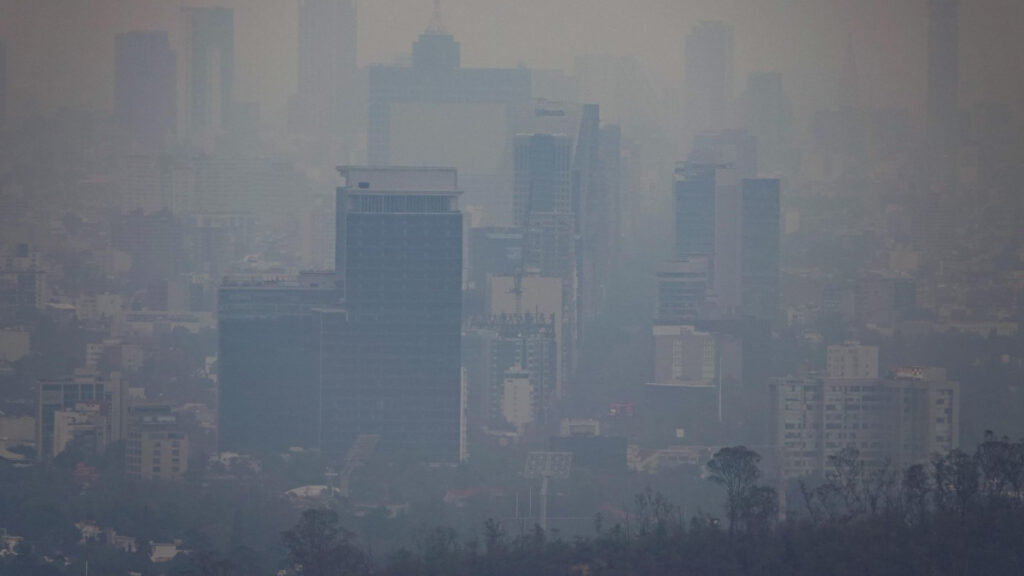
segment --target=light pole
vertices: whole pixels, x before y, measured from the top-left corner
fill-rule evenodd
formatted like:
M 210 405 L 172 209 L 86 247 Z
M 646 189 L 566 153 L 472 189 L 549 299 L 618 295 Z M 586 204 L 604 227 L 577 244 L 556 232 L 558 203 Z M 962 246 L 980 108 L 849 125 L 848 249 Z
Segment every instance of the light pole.
M 527 456 L 525 471 L 525 477 L 529 479 L 541 478 L 541 488 L 540 515 L 539 524 L 542 530 L 547 531 L 547 508 L 549 480 L 553 478 L 564 479 L 569 476 L 573 454 L 569 452 L 530 452 Z

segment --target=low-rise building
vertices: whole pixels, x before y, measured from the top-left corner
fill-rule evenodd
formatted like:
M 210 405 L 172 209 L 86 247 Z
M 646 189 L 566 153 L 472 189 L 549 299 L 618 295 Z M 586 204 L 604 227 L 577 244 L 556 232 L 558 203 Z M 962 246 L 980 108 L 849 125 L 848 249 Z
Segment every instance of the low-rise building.
M 189 437 L 183 430 L 170 406 L 165 404 L 138 404 L 131 408 L 127 432 L 125 452 L 125 470 L 129 477 L 146 480 L 177 480 L 182 478 L 188 469 L 189 447 Z

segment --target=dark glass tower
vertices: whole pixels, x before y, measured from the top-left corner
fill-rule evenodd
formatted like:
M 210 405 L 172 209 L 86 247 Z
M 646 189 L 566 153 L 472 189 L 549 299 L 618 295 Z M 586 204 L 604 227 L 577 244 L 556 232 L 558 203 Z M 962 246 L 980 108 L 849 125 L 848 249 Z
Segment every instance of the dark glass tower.
M 770 322 L 776 322 L 778 315 L 779 302 L 780 232 L 780 181 L 776 179 L 759 178 L 742 180 L 741 281 L 742 314 Z
M 175 132 L 177 120 L 176 56 L 170 47 L 167 31 L 131 31 L 117 35 L 115 42 L 116 85 L 115 90 L 115 112 L 120 122 L 135 133 L 145 143 L 160 142 L 166 136 Z
M 233 98 L 234 68 L 234 22 L 232 9 L 219 7 L 189 8 L 191 26 L 189 84 L 189 99 L 190 125 L 196 128 L 220 126 L 229 116 Z
M 318 326 L 315 310 L 336 305 L 337 295 L 332 274 L 304 274 L 295 280 L 230 279 L 219 288 L 218 309 L 219 362 L 218 435 L 219 449 L 249 453 L 281 452 L 291 447 L 313 448 L 319 445 Z
M 461 323 L 462 215 L 459 211 L 456 170 L 443 168 L 373 168 L 347 167 L 338 169 L 347 184 L 338 189 L 337 261 L 346 295 L 344 311 L 325 312 L 321 317 L 321 384 L 324 455 L 341 458 L 358 435 L 379 435 L 378 449 L 409 461 L 458 462 L 462 446 Z
M 697 164 L 687 163 L 677 167 L 675 174 L 676 247 L 675 254 L 676 258 L 681 260 L 696 257 L 712 257 L 715 245 L 715 182 L 716 166 L 711 164 Z

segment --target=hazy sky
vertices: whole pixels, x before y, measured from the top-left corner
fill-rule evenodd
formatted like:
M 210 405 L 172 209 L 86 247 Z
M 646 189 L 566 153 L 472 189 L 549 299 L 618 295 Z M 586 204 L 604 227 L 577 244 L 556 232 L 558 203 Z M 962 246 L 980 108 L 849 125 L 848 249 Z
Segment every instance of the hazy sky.
M 736 26 L 736 90 L 742 89 L 747 71 L 781 69 L 790 95 L 803 113 L 834 98 L 839 75 L 854 68 L 858 74 L 860 103 L 920 108 L 925 84 L 927 0 L 443 0 L 445 26 L 461 43 L 465 66 L 526 66 L 571 69 L 574 56 L 586 53 L 633 54 L 646 63 L 659 90 L 666 94 L 681 81 L 684 34 L 701 19 L 723 19 Z M 114 33 L 134 28 L 167 29 L 183 58 L 184 5 L 224 5 L 236 9 L 237 95 L 260 102 L 265 118 L 278 122 L 283 116 L 288 95 L 295 89 L 296 0 L 0 0 L 0 37 L 8 43 L 10 104 L 16 113 L 33 104 L 43 111 L 59 105 L 106 110 L 112 107 Z M 982 97 L 1018 106 L 1024 101 L 1024 43 L 1017 35 L 1024 29 L 1024 3 L 1020 0 L 965 0 L 961 2 L 961 102 L 967 104 Z M 359 5 L 360 63 L 387 62 L 404 53 L 430 20 L 431 0 L 360 0 Z

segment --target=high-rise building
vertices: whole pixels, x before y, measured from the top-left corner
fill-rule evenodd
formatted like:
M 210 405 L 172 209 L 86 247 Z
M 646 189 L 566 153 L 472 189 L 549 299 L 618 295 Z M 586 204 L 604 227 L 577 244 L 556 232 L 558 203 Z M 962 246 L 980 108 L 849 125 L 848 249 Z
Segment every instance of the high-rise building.
M 334 274 L 303 274 L 296 278 L 274 279 L 248 278 L 230 278 L 220 286 L 218 300 L 218 331 L 219 345 L 218 368 L 218 443 L 220 449 L 247 453 L 282 452 L 291 447 L 313 448 L 320 445 L 318 372 L 319 331 L 314 309 L 338 305 Z
M 304 132 L 324 132 L 335 137 L 354 129 L 357 79 L 357 31 L 356 8 L 354 0 L 303 0 L 299 7 L 299 20 L 297 86 L 292 117 L 296 124 L 294 128 Z
M 228 121 L 234 99 L 234 18 L 232 9 L 219 7 L 188 8 L 190 27 L 190 51 L 188 76 L 189 124 L 191 129 L 200 131 L 207 130 L 217 131 Z
M 503 430 L 516 423 L 507 417 L 511 410 L 532 423 L 542 426 L 554 422 L 550 419 L 557 391 L 558 355 L 554 316 L 527 313 L 519 316 L 506 315 L 474 320 L 472 327 L 478 337 L 485 331 L 490 333 L 485 346 L 480 351 L 487 354 L 482 373 L 475 376 L 482 381 L 472 383 L 476 389 L 476 399 L 480 406 L 474 411 L 479 415 L 472 425 L 490 430 Z M 524 380 L 528 391 L 528 410 L 515 410 L 515 402 L 508 403 L 510 396 L 519 400 Z M 509 377 L 513 374 L 517 375 L 510 384 Z M 471 430 L 475 435 L 480 430 Z
M 653 384 L 661 386 L 702 387 L 715 385 L 718 361 L 716 345 L 717 338 L 715 334 L 699 329 L 692 325 L 655 325 L 653 330 L 654 346 L 654 379 Z
M 743 179 L 741 187 L 742 201 L 740 278 L 741 294 L 741 314 L 770 322 L 778 320 L 780 269 L 780 233 L 781 219 L 780 196 L 780 180 L 759 178 L 755 179 Z
M 746 89 L 741 99 L 742 118 L 744 125 L 756 141 L 758 165 L 761 170 L 774 175 L 788 175 L 795 171 L 797 162 L 793 138 L 794 134 L 793 129 L 794 123 L 792 106 L 787 95 L 783 89 L 783 78 L 780 72 L 755 72 L 748 75 Z
M 599 107 L 595 105 L 538 101 L 520 120 L 514 142 L 514 195 L 515 223 L 523 229 L 525 244 L 523 254 L 524 267 L 543 276 L 561 279 L 564 307 L 560 337 L 562 374 L 566 381 L 572 381 L 579 346 L 586 321 L 594 316 L 602 288 L 607 283 L 612 252 L 609 247 L 614 244 L 610 213 L 615 194 L 614 186 L 605 180 L 613 176 L 614 166 L 601 167 L 602 148 Z M 615 132 L 606 133 L 609 140 L 606 147 L 617 150 Z M 603 154 L 607 157 L 613 155 L 607 148 Z
M 588 156 L 585 166 L 591 175 L 589 185 L 581 187 L 581 214 L 580 241 L 581 247 L 580 278 L 581 328 L 585 329 L 586 322 L 594 318 L 598 310 L 604 309 L 610 282 L 619 258 L 621 230 L 621 130 L 619 125 L 602 125 L 597 136 L 596 156 Z M 597 106 L 593 106 L 593 111 L 590 117 L 594 123 L 600 121 Z M 589 131 L 583 134 L 590 137 Z
M 959 384 L 946 380 L 943 370 L 914 367 L 898 369 L 882 379 L 785 378 L 771 380 L 771 389 L 774 437 L 779 451 L 781 477 L 787 478 L 826 473 L 829 468 L 829 459 L 848 447 L 857 449 L 866 468 L 876 469 L 889 464 L 896 470 L 927 461 L 935 453 L 943 454 L 959 446 Z
M 696 257 L 692 259 L 665 263 L 661 265 L 656 273 L 657 289 L 657 308 L 655 314 L 655 322 L 661 324 L 690 324 L 697 320 L 705 304 L 708 291 L 709 279 L 708 262 L 706 258 Z
M 959 68 L 958 64 L 959 50 L 958 0 L 929 0 L 927 120 L 928 138 L 932 144 L 944 148 L 954 147 L 957 133 Z
M 721 21 L 701 21 L 686 35 L 685 44 L 684 114 L 689 134 L 693 135 L 710 130 L 719 130 L 726 127 L 728 109 L 731 99 L 733 67 L 733 28 Z
M 167 31 L 130 31 L 117 35 L 115 42 L 115 70 L 116 76 L 115 99 L 115 113 L 121 123 L 134 134 L 138 141 L 146 145 L 158 145 L 175 132 L 177 123 L 177 65 L 175 53 L 171 50 Z
M 680 260 L 694 257 L 713 258 L 715 249 L 716 171 L 718 166 L 710 164 L 698 164 L 686 163 L 676 167 L 674 183 L 675 205 L 675 257 Z
M 107 378 L 103 378 L 93 371 L 79 370 L 73 377 L 50 381 L 41 381 L 36 384 L 37 392 L 35 435 L 37 459 L 41 461 L 53 457 L 65 447 L 67 442 L 58 440 L 56 434 L 59 430 L 64 439 L 73 434 L 78 422 L 91 426 L 96 449 L 101 450 L 108 442 L 116 442 L 123 438 L 123 427 L 127 413 L 128 392 L 127 383 L 118 373 L 113 373 Z
M 522 257 L 524 248 L 524 237 L 521 227 L 479 227 L 469 229 L 469 258 L 467 291 L 464 297 L 465 313 L 470 316 L 488 316 L 487 305 L 488 278 L 496 276 L 512 277 L 524 269 Z
M 848 379 L 876 379 L 879 373 L 878 364 L 878 347 L 862 345 L 857 341 L 847 341 L 842 344 L 827 346 L 827 358 L 826 373 L 829 378 Z
M 462 188 L 466 191 L 466 202 L 484 208 L 488 225 L 508 225 L 512 222 L 511 189 L 511 152 L 518 116 L 528 107 L 531 94 L 531 75 L 528 69 L 461 68 L 459 45 L 441 24 L 439 16 L 435 14 L 435 20 L 413 45 L 412 66 L 374 66 L 369 69 L 369 114 L 367 136 L 368 161 L 373 166 L 452 166 L 458 170 Z
M 7 109 L 7 52 L 5 43 L 0 40 L 0 128 L 5 124 Z
M 544 276 L 565 278 L 572 273 L 575 256 L 575 225 L 571 168 L 573 157 L 573 139 L 568 135 L 538 134 L 519 134 L 515 140 L 515 224 L 524 229 L 525 241 L 523 260 L 526 267 L 537 269 Z
M 379 435 L 378 449 L 409 459 L 432 462 L 457 462 L 463 454 L 461 421 L 463 408 L 461 362 L 462 214 L 458 208 L 459 187 L 455 168 L 342 167 L 338 169 L 345 182 L 338 190 L 336 260 L 345 294 L 345 309 L 321 313 L 321 372 L 322 451 L 329 457 L 341 457 L 358 435 Z

